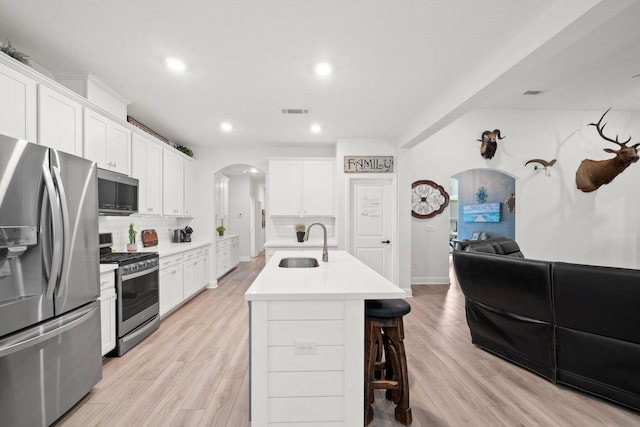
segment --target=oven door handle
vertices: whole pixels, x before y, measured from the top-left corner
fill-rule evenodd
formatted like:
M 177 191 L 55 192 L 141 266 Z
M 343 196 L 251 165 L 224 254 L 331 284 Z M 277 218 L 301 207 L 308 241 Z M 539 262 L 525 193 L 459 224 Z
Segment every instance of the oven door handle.
M 157 265 L 151 268 L 125 275 L 121 275 L 121 281 L 124 281 L 132 279 L 149 274 L 160 269 Z

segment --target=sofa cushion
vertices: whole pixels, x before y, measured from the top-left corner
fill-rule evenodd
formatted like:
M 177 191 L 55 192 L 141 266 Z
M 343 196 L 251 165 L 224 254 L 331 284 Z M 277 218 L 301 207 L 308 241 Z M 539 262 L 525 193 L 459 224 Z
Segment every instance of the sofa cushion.
M 474 241 L 466 241 L 460 242 L 460 249 L 471 252 L 475 252 L 490 253 L 515 257 L 524 258 L 524 256 L 520 249 L 518 244 L 514 240 L 504 237 L 495 237 L 490 239 Z
M 584 265 L 555 262 L 552 267 L 553 283 L 553 299 L 557 325 L 568 328 L 640 344 L 639 310 L 640 294 L 640 272 L 636 270 L 619 268 Z
M 458 281 L 466 298 L 473 301 L 517 315 L 544 322 L 553 323 L 553 318 L 551 298 L 551 278 L 549 262 L 509 257 L 500 255 L 462 251 L 454 251 L 453 262 Z

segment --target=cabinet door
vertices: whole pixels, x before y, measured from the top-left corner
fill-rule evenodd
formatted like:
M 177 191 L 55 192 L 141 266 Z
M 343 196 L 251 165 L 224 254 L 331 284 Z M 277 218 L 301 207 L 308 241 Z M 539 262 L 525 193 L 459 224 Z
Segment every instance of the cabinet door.
M 184 298 L 188 298 L 194 294 L 202 288 L 202 274 L 201 267 L 202 263 L 200 257 L 197 257 L 184 262 Z
M 54 91 L 45 86 L 41 85 L 39 92 L 39 143 L 46 146 L 69 153 L 82 156 L 82 106 L 78 103 L 57 92 Z
M 269 196 L 268 202 L 271 216 L 301 216 L 301 193 L 302 161 L 278 160 L 271 160 L 269 163 L 269 174 L 268 178 Z
M 0 134 L 22 139 L 35 143 L 37 142 L 37 83 L 24 75 L 0 63 Z
M 146 177 L 147 181 L 146 192 L 146 205 L 149 213 L 159 215 L 162 213 L 162 180 L 163 176 L 162 163 L 162 147 L 157 144 L 152 142 L 147 142 L 146 159 Z
M 107 139 L 108 119 L 99 114 L 85 108 L 84 113 L 84 157 L 89 160 L 96 161 L 99 167 L 105 169 L 110 169 L 107 163 Z
M 309 216 L 335 216 L 334 203 L 335 162 L 330 160 L 319 160 L 317 161 L 304 161 L 303 169 L 302 210 L 302 215 Z
M 132 157 L 131 162 L 132 172 L 132 176 L 139 180 L 139 214 L 145 214 L 160 215 L 162 212 L 161 208 L 162 192 L 162 148 L 149 139 L 137 134 L 132 134 Z
M 204 248 L 201 256 L 202 272 L 202 286 L 204 287 L 209 286 L 210 280 L 211 280 L 210 275 L 210 267 L 209 262 L 210 264 L 209 248 Z
M 107 138 L 107 147 L 108 165 L 110 161 L 111 170 L 127 175 L 131 175 L 131 131 L 125 127 L 109 120 L 108 123 L 109 124 Z
M 177 306 L 182 302 L 184 297 L 183 290 L 183 265 L 180 260 L 180 263 L 169 268 L 162 270 L 160 274 L 159 295 L 159 311 L 161 316 L 167 313 Z
M 193 165 L 191 160 L 183 159 L 184 177 L 184 215 L 189 216 L 193 216 L 193 197 L 194 175 L 194 170 Z
M 163 213 L 166 215 L 183 215 L 184 188 L 183 159 L 178 155 L 172 152 L 173 149 L 163 149 L 163 193 L 162 197 L 163 205 Z

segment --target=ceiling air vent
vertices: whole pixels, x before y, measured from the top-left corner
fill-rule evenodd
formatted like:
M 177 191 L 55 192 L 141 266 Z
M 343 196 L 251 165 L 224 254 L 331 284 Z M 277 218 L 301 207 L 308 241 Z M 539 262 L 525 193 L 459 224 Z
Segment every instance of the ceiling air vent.
M 541 94 L 545 92 L 541 90 L 528 90 L 522 94 L 525 95 L 533 95 L 533 96 Z
M 299 108 L 292 108 L 288 109 L 284 108 L 281 110 L 283 114 L 292 114 L 296 115 L 307 114 L 309 113 L 309 109 Z

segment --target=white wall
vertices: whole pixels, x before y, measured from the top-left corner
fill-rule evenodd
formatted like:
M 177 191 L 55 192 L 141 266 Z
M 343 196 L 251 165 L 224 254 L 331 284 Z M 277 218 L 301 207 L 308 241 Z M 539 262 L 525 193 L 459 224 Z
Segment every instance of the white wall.
M 612 182 L 591 193 L 584 193 L 576 189 L 575 173 L 581 161 L 586 158 L 598 160 L 613 157 L 602 150 L 606 148 L 616 148 L 599 137 L 595 128 L 586 125 L 597 120 L 604 111 L 479 110 L 472 111 L 411 150 L 410 157 L 412 181 L 420 179 L 430 179 L 448 188 L 449 178 L 460 171 L 477 168 L 492 168 L 516 177 L 516 238 L 524 253 L 529 258 L 634 268 L 639 266 L 639 222 L 637 216 L 640 200 L 637 184 L 640 180 L 640 165 L 632 165 Z M 433 283 L 441 283 L 448 275 L 448 215 L 443 214 L 428 220 L 411 220 L 412 251 L 412 276 L 426 278 Z M 624 140 L 629 134 L 634 136 L 634 141 L 640 140 L 640 113 L 613 111 L 607 117 L 609 123 L 605 131 L 612 137 L 618 132 Z M 500 142 L 495 158 L 488 160 L 480 156 L 478 139 L 484 130 L 499 128 L 506 138 Z M 532 165 L 525 167 L 523 163 L 532 158 L 557 159 L 557 163 L 549 171 L 548 177 L 543 170 L 535 171 Z M 426 232 L 423 226 L 428 223 L 436 225 L 437 232 Z

